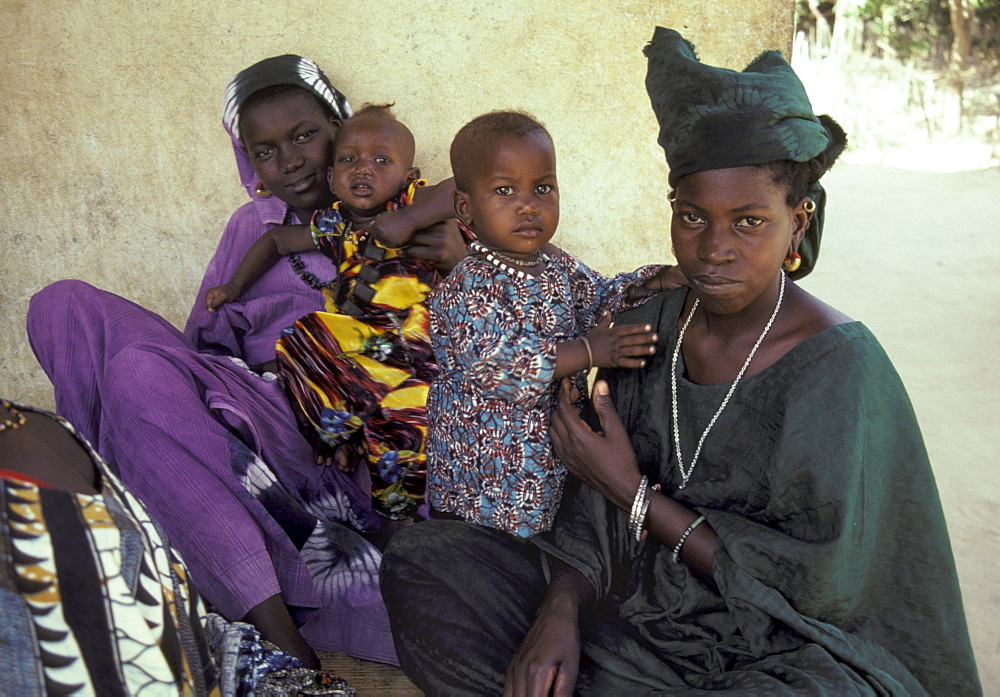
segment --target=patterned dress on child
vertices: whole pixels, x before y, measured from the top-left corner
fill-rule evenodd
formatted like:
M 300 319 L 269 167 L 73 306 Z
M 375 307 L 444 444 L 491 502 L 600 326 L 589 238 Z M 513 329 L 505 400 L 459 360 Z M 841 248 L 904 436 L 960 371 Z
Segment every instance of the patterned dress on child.
M 424 300 L 440 277 L 425 260 L 407 257 L 401 249 L 387 248 L 370 237 L 367 230 L 353 230 L 340 211 L 340 204 L 313 215 L 312 230 L 318 248 L 333 261 L 338 270 L 337 281 L 324 290 L 327 311 L 310 313 L 297 321 L 277 342 L 278 365 L 303 431 L 318 455 L 333 458 L 335 449 L 351 441 L 362 454 L 371 474 L 373 506 L 389 519 L 411 516 L 423 500 L 425 483 L 426 402 L 429 382 L 437 373 L 429 338 L 429 316 Z M 418 179 L 386 206 L 390 211 L 412 202 L 415 189 L 427 183 Z
M 437 510 L 456 513 L 468 520 L 526 538 L 549 529 L 560 500 L 566 471 L 553 454 L 548 434 L 549 416 L 555 404 L 558 383 L 554 379 L 557 343 L 579 338 L 595 326 L 605 312 L 615 312 L 629 304 L 623 291 L 660 271 L 661 266 L 649 266 L 608 279 L 562 250 L 552 254 L 546 269 L 538 276 L 508 271 L 478 256 L 467 256 L 433 292 L 428 302 L 431 310 L 431 337 L 441 373 L 431 386 L 428 404 L 428 500 Z M 585 393 L 584 373 L 576 375 L 577 386 Z

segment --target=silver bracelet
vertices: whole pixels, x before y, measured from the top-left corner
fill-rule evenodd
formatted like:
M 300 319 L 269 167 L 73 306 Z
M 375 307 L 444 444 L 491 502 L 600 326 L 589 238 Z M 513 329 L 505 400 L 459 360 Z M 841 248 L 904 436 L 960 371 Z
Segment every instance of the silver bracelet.
M 640 513 L 643 509 L 644 503 L 647 497 L 648 487 L 648 477 L 643 475 L 640 480 L 639 486 L 632 506 L 628 523 L 628 529 L 631 534 L 638 537 L 637 528 L 641 533 L 641 524 Z
M 636 542 L 641 542 L 643 538 L 644 525 L 652 497 L 648 488 L 643 491 L 643 500 L 636 525 L 634 531 L 633 531 Z
M 701 515 L 692 522 L 683 533 L 674 547 L 672 553 L 672 560 L 675 564 L 679 561 L 681 549 L 688 538 L 697 526 L 705 521 L 705 516 Z
M 581 336 L 580 339 L 583 343 L 585 347 L 587 354 L 588 358 L 588 362 L 587 371 L 589 371 L 594 367 L 593 360 L 593 355 L 591 346 L 589 341 L 586 336 Z

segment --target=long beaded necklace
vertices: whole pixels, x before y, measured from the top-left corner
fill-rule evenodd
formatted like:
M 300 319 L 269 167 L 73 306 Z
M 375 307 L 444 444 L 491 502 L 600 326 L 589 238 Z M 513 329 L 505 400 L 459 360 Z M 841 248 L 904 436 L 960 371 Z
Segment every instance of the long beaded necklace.
M 0 422 L 0 432 L 8 430 L 17 430 L 26 423 L 26 416 L 18 410 L 12 403 L 5 399 L 0 401 L 0 406 L 7 412 L 7 416 Z
M 686 331 L 699 304 L 699 299 L 696 299 L 679 333 L 672 360 L 671 382 L 673 431 L 674 445 L 677 456 L 678 467 L 682 480 L 679 490 L 685 488 L 697 463 L 703 445 L 710 431 L 727 405 L 742 377 L 749 366 L 755 353 L 770 329 L 781 307 L 785 285 L 785 275 L 782 271 L 778 300 L 773 312 L 718 409 L 709 422 L 699 440 L 696 450 L 689 466 L 685 468 L 681 451 L 678 421 L 677 366 L 681 345 Z
M 487 260 L 495 266 L 506 272 L 521 278 L 525 277 L 524 271 L 512 268 L 506 265 L 504 261 L 520 267 L 529 268 L 536 266 L 541 263 L 547 263 L 551 260 L 548 255 L 538 251 L 534 256 L 529 259 L 522 259 L 510 256 L 498 251 L 489 248 L 477 241 L 473 241 L 470 246 L 473 252 L 484 255 Z
M 321 292 L 325 289 L 334 289 L 337 284 L 337 277 L 328 281 L 320 281 L 316 275 L 306 270 L 305 265 L 299 254 L 295 253 L 287 256 L 290 265 L 293 270 L 306 285 L 313 289 Z M 286 226 L 291 224 L 292 210 L 289 206 L 282 222 L 282 226 Z

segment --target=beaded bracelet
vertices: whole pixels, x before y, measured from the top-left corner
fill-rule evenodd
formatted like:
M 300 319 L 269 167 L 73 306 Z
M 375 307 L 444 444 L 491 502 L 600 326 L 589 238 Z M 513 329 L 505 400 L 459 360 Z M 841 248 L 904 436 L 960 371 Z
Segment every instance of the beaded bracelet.
M 674 547 L 672 553 L 672 560 L 675 564 L 679 561 L 681 549 L 684 544 L 696 527 L 705 521 L 705 516 L 701 515 L 691 523 L 683 533 Z
M 628 523 L 628 531 L 638 539 L 641 532 L 643 519 L 640 516 L 640 512 L 644 512 L 644 507 L 648 494 L 648 477 L 643 475 L 640 480 L 639 486 L 632 506 Z

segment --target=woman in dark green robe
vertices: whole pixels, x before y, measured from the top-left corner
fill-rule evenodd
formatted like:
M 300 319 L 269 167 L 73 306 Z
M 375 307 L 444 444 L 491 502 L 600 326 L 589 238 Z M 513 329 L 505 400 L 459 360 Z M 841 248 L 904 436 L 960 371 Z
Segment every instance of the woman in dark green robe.
M 794 285 L 817 260 L 825 195 L 817 180 L 844 148 L 846 137 L 832 119 L 814 116 L 801 84 L 779 54 L 765 53 L 740 74 L 702 65 L 677 32 L 659 29 L 648 49 L 647 87 L 658 118 L 674 191 L 672 232 L 675 254 L 692 287 L 669 292 L 616 320 L 650 325 L 660 339 L 644 370 L 607 372 L 595 387 L 593 430 L 578 417 L 566 385 L 553 421 L 552 438 L 559 457 L 582 483 L 568 489 L 552 531 L 527 543 L 464 522 L 434 521 L 414 526 L 395 537 L 384 557 L 382 583 L 401 663 L 409 676 L 429 694 L 588 695 L 981 695 L 945 525 L 923 442 L 905 390 L 883 350 L 868 330 Z

